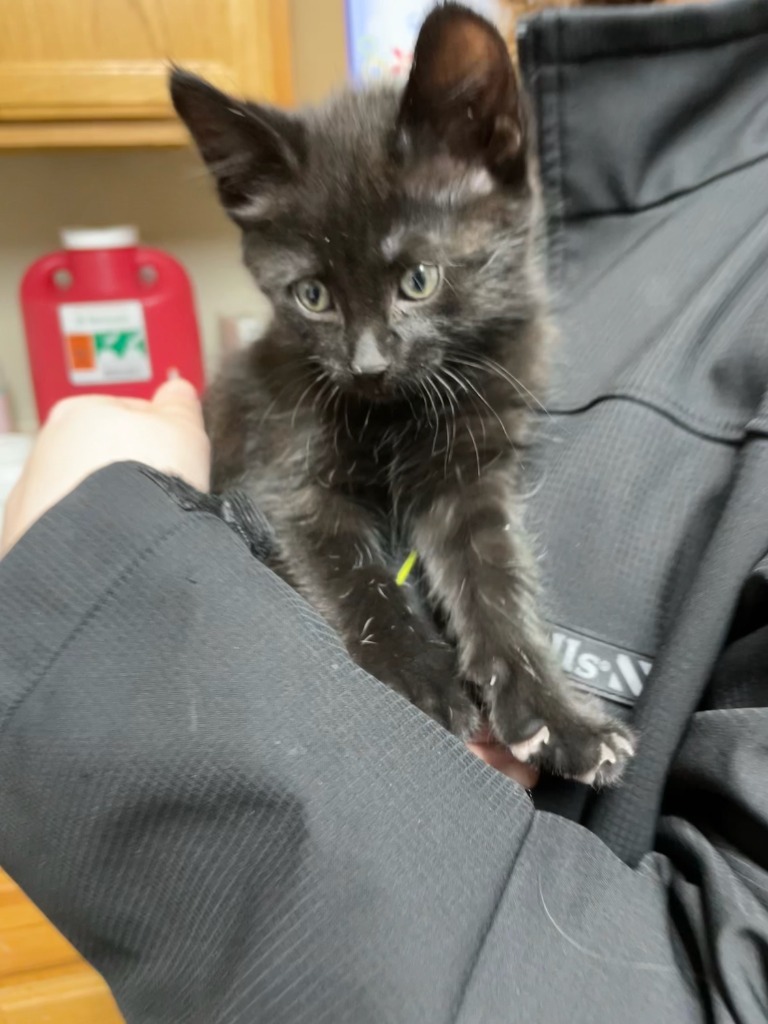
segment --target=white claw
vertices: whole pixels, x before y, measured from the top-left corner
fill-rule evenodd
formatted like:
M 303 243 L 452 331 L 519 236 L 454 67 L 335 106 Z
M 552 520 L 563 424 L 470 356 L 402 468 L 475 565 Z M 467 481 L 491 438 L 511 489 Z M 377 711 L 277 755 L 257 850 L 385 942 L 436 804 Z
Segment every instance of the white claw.
M 612 738 L 614 745 L 619 752 L 624 754 L 629 757 L 635 756 L 635 748 L 631 742 L 619 734 L 613 734 Z
M 618 758 L 616 752 L 604 743 L 602 743 L 600 753 L 600 766 L 606 763 L 615 764 Z
M 608 764 L 615 764 L 618 759 L 617 753 L 605 743 L 601 743 L 598 767 L 583 775 L 576 777 L 576 781 L 580 782 L 587 785 L 593 785 L 603 765 Z
M 542 746 L 546 745 L 550 739 L 550 729 L 546 726 L 544 726 L 527 740 L 515 745 L 510 748 L 513 756 L 518 760 L 525 763 L 533 756 L 539 752 Z

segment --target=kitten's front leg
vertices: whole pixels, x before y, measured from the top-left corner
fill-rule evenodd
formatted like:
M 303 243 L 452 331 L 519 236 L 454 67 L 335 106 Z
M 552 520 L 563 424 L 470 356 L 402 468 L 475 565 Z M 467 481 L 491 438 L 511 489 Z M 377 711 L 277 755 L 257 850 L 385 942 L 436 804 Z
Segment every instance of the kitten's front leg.
M 548 635 L 537 612 L 538 585 L 535 563 L 515 509 L 508 475 L 492 472 L 469 484 L 444 484 L 438 496 L 414 515 L 413 536 L 435 598 L 442 608 L 456 639 L 464 676 L 480 687 L 494 733 L 522 760 L 538 763 L 551 771 L 599 786 L 616 782 L 633 750 L 632 735 L 621 725 L 572 692 L 556 664 Z
M 463 688 L 454 647 L 442 638 L 431 622 L 409 605 L 407 591 L 397 585 L 385 562 L 374 513 L 353 499 L 331 490 L 307 487 L 299 495 L 289 515 L 281 515 L 276 523 L 282 563 L 275 566 L 340 632 L 352 657 L 373 676 L 386 683 L 458 736 L 469 739 L 477 730 L 480 715 Z

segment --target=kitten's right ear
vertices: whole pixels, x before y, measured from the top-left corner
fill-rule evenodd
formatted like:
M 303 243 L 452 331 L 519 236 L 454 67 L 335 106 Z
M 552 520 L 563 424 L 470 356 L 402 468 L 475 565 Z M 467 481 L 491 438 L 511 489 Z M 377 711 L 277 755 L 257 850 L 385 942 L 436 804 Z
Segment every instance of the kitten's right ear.
M 305 132 L 301 123 L 278 110 L 240 101 L 217 89 L 201 78 L 180 68 L 173 68 L 170 78 L 170 94 L 176 111 L 187 127 L 216 182 L 220 199 L 227 213 L 238 223 L 267 211 L 276 191 L 299 175 L 305 158 Z
M 398 125 L 416 158 L 428 158 L 447 153 L 461 164 L 484 168 L 502 184 L 515 184 L 523 179 L 526 167 L 526 127 L 517 79 L 506 43 L 496 28 L 473 10 L 460 3 L 444 2 L 435 7 L 423 24 L 416 44 L 412 69 L 403 95 Z

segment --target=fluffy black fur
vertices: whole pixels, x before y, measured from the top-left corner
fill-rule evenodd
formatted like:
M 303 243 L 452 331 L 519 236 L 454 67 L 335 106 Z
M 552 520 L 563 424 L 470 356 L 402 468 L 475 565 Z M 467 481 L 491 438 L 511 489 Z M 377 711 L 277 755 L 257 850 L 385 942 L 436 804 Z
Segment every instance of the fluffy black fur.
M 518 452 L 544 376 L 550 329 L 544 283 L 536 258 L 540 213 L 539 191 L 523 104 L 505 42 L 490 24 L 460 4 L 444 4 L 423 25 L 408 86 L 344 93 L 326 106 L 297 116 L 233 99 L 183 70 L 173 71 L 172 98 L 214 176 L 223 206 L 242 231 L 246 265 L 275 308 L 267 335 L 226 368 L 207 396 L 207 415 L 213 442 L 215 488 L 245 487 L 272 522 L 280 549 L 275 567 L 339 629 L 356 661 L 463 738 L 474 734 L 482 706 L 497 737 L 520 755 L 556 772 L 601 785 L 616 780 L 633 749 L 629 733 L 576 696 L 561 677 L 537 611 L 536 574 L 516 491 Z M 394 573 L 411 548 L 418 550 L 420 585 L 397 586 Z

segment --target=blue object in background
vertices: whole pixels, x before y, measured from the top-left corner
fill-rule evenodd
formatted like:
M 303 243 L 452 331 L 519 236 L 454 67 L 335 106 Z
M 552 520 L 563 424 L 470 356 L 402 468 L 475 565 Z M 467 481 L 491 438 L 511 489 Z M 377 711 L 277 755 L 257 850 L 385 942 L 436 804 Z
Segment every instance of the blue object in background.
M 414 46 L 420 25 L 428 13 L 435 5 L 435 0 L 346 0 L 348 61 L 351 77 L 357 83 L 379 79 L 399 79 L 406 76 L 411 64 Z M 469 5 L 496 22 L 506 35 L 511 24 L 510 7 L 501 0 L 469 0 Z

